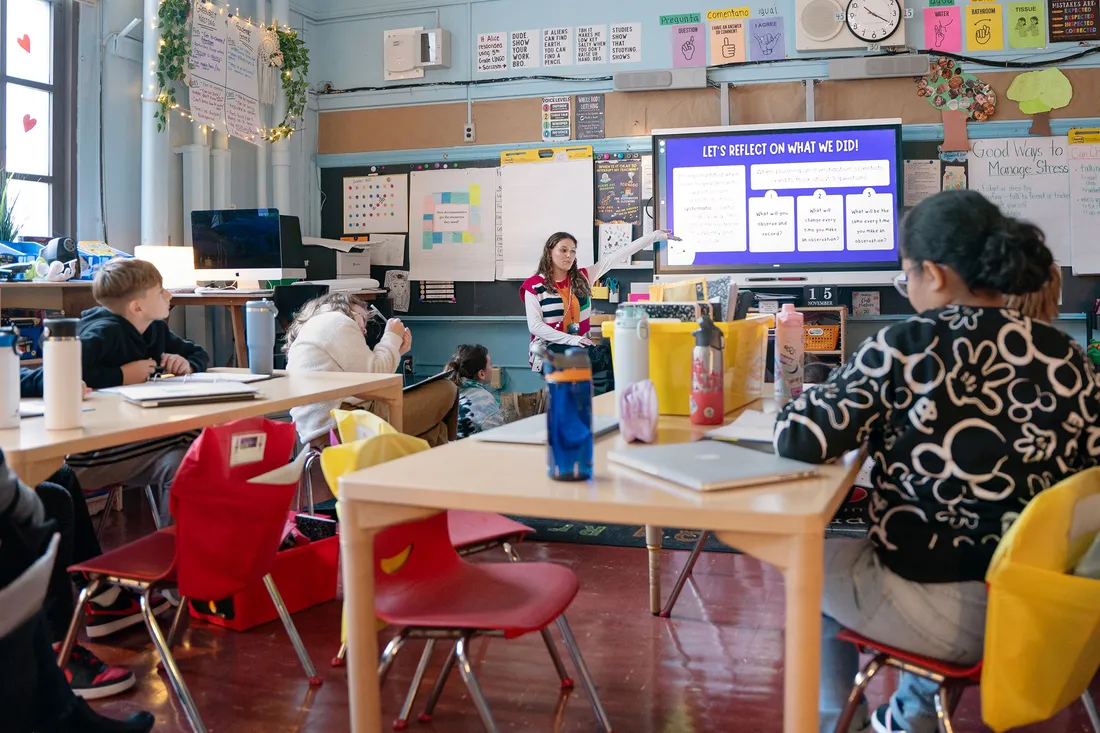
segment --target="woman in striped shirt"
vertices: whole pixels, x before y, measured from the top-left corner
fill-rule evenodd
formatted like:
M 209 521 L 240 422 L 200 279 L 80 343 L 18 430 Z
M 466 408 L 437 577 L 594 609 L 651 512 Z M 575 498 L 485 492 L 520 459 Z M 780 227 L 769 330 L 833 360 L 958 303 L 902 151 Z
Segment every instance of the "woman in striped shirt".
M 525 307 L 527 323 L 531 334 L 531 347 L 538 343 L 549 347 L 590 346 L 592 342 L 587 338 L 591 308 L 591 286 L 617 264 L 656 242 L 668 240 L 681 241 L 664 230 L 658 230 L 640 238 L 589 268 L 577 267 L 577 240 L 571 234 L 560 232 L 551 235 L 545 244 L 536 274 L 523 282 L 520 291 Z M 528 357 L 533 371 L 541 372 L 542 360 L 532 352 Z

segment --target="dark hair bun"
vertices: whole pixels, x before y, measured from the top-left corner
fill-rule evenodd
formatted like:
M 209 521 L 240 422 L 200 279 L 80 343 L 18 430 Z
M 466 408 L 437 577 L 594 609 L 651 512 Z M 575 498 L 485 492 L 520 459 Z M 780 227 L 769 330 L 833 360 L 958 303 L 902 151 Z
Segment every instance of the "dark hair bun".
M 1010 295 L 1017 295 L 1039 291 L 1048 282 L 1053 258 L 1041 230 L 1029 223 L 1006 217 L 988 237 L 980 259 L 978 276 L 972 286 L 983 287 Z

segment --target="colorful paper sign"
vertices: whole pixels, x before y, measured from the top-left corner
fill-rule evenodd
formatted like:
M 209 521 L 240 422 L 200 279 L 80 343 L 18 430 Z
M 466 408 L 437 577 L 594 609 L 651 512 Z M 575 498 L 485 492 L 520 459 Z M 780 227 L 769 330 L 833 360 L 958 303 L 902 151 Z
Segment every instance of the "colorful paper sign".
M 706 39 L 701 23 L 687 25 L 677 25 L 670 29 L 670 43 L 674 68 L 706 66 Z
M 610 25 L 610 57 L 611 63 L 635 63 L 641 61 L 641 23 L 623 23 Z
M 762 61 L 782 59 L 786 58 L 786 49 L 783 17 L 769 17 L 750 19 L 748 31 L 750 52 L 748 57 L 753 61 Z
M 1045 5 L 1040 2 L 1017 2 L 1008 4 L 1008 31 L 1009 47 L 1014 48 L 1040 48 L 1044 46 L 1046 38 L 1046 22 Z
M 707 22 L 725 21 L 737 19 L 746 19 L 750 17 L 752 10 L 748 7 L 742 7 L 738 8 L 730 8 L 707 11 L 706 18 Z
M 955 0 L 929 0 L 929 7 L 949 7 L 955 5 Z
M 966 7 L 966 34 L 968 51 L 987 51 L 1002 50 L 1004 46 L 1002 15 L 1002 6 L 998 3 L 983 3 Z
M 1050 43 L 1100 40 L 1100 26 L 1098 26 L 1098 15 L 1100 15 L 1100 0 L 1052 0 L 1049 5 L 1049 37 Z
M 958 53 L 962 50 L 962 32 L 961 7 L 930 7 L 924 9 L 924 22 L 925 48 L 930 51 Z
M 572 117 L 572 96 L 568 95 L 543 97 L 542 114 L 542 140 L 546 142 L 570 140 L 572 135 L 571 127 Z
M 659 17 L 659 26 L 666 26 L 688 24 L 696 24 L 701 22 L 701 17 L 699 13 L 687 13 L 683 14 L 663 15 Z
M 745 29 L 743 20 L 733 20 L 729 21 L 710 23 L 710 65 L 715 66 L 732 63 L 741 63 L 747 61 L 747 55 L 745 45 Z

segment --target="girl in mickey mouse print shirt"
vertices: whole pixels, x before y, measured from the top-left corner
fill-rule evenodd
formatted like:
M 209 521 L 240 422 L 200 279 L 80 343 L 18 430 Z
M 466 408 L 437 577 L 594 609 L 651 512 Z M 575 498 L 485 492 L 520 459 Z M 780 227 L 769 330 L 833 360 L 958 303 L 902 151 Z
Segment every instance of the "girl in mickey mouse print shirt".
M 826 541 L 821 706 L 821 731 L 833 730 L 859 665 L 855 648 L 834 638 L 841 626 L 904 650 L 955 663 L 974 663 L 982 657 L 986 594 L 983 578 L 998 541 L 1031 497 L 1100 458 L 1100 386 L 1082 351 L 1065 333 L 1005 307 L 1005 296 L 1039 291 L 1049 278 L 1052 258 L 1037 227 L 1003 216 L 996 206 L 974 191 L 951 191 L 932 196 L 913 209 L 901 227 L 902 273 L 896 282 L 919 314 L 872 336 L 822 385 L 811 388 L 780 411 L 773 440 L 778 454 L 811 462 L 826 462 L 866 444 L 873 459 L 870 539 Z M 933 683 L 905 674 L 893 699 L 870 715 L 858 713 L 850 731 L 925 733 L 936 729 Z

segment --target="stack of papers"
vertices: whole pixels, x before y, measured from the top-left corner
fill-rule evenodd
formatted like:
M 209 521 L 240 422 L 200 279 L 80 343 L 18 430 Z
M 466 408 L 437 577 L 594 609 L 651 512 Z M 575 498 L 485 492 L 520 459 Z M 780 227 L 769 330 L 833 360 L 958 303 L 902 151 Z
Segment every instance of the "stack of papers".
M 172 380 L 156 380 L 136 385 L 109 388 L 100 391 L 121 395 L 126 401 L 145 407 L 207 403 L 253 399 L 262 396 L 256 388 L 249 385 L 225 381 L 183 383 L 181 377 L 179 383 Z
M 274 375 L 243 373 L 205 372 L 187 375 L 162 378 L 158 378 L 152 381 L 158 384 L 194 384 L 229 383 L 248 384 L 275 378 L 280 375 Z
M 738 418 L 728 425 L 708 431 L 706 437 L 713 439 L 735 442 L 739 441 L 772 443 L 775 423 L 776 413 L 766 413 L 754 410 L 745 410 Z

